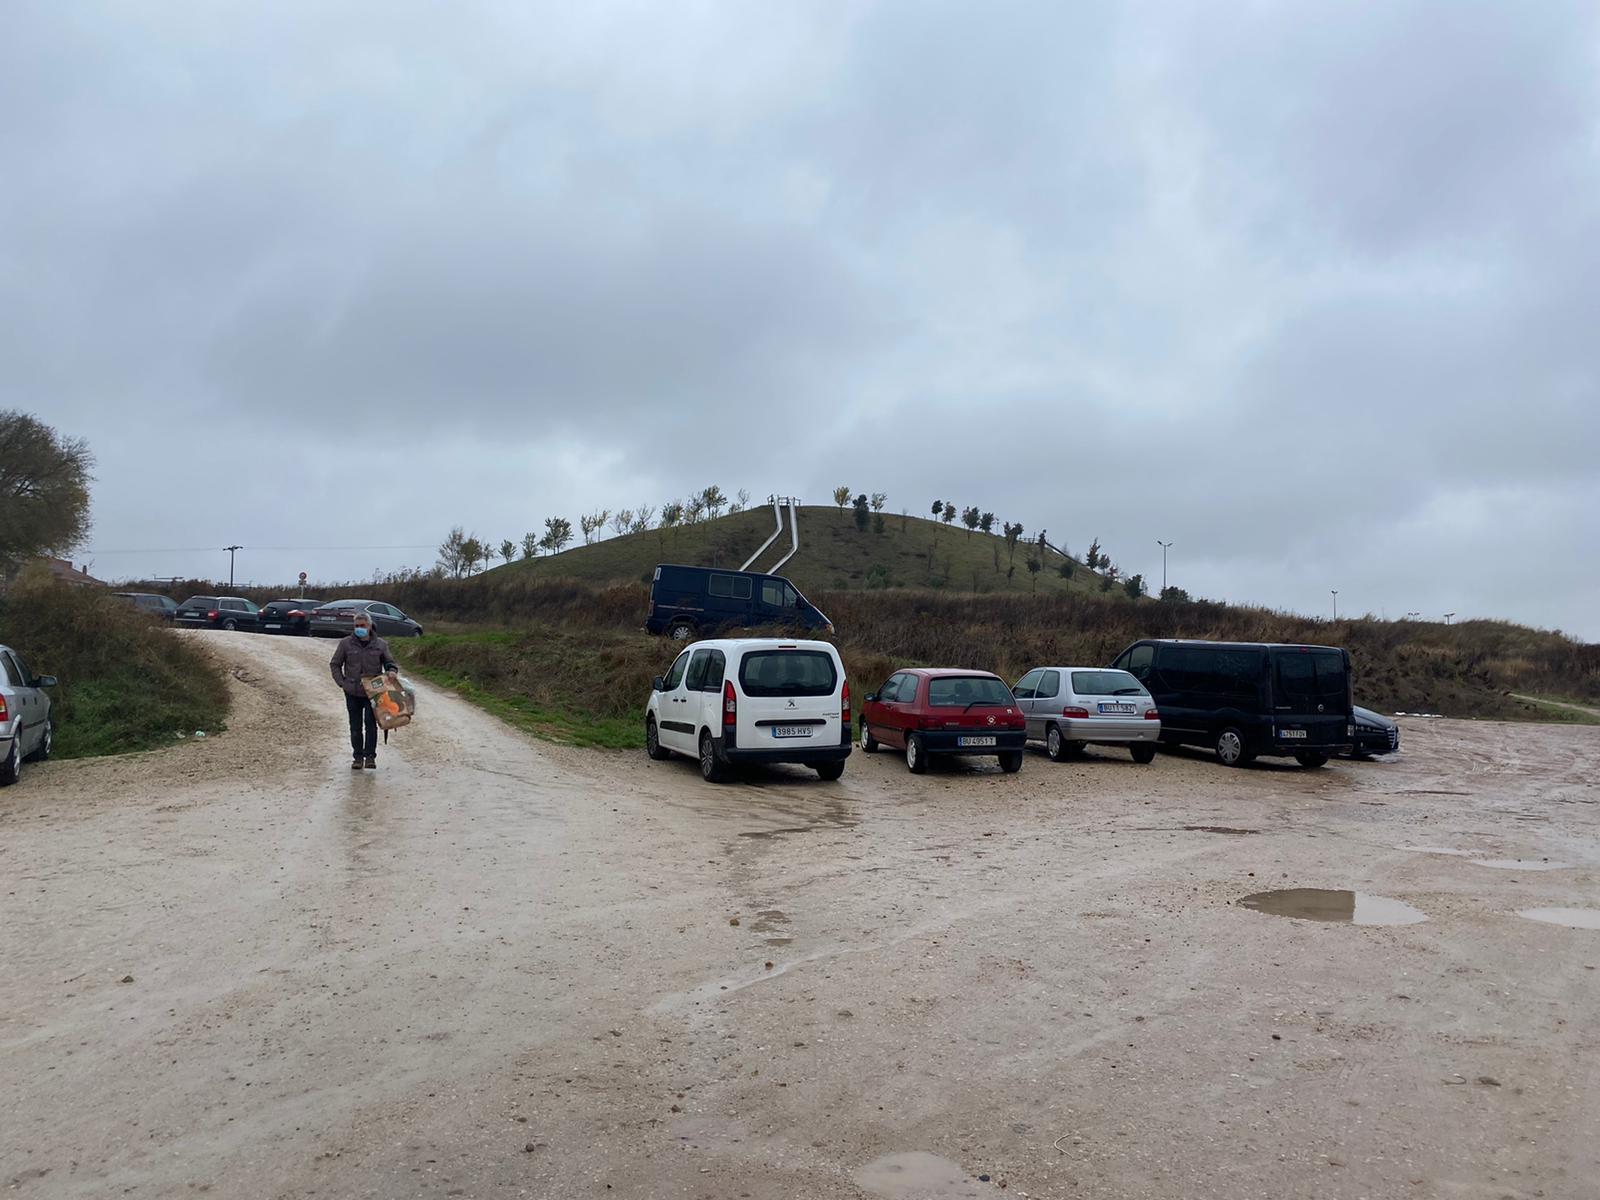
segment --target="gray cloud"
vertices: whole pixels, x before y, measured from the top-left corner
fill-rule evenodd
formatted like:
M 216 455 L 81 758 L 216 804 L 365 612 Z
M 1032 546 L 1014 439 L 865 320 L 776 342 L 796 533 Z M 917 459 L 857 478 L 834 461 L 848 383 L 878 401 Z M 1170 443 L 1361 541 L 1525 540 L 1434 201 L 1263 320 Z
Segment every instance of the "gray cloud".
M 1600 360 L 1591 330 L 1600 307 L 1600 129 L 1592 6 L 1405 3 L 1375 8 L 953 4 L 597 6 L 441 11 L 425 4 L 275 5 L 252 13 L 113 4 L 13 6 L 0 56 L 0 404 L 27 408 L 92 441 L 98 454 L 96 561 L 106 574 L 216 570 L 218 555 L 116 553 L 241 542 L 260 547 L 433 543 L 455 521 L 514 537 L 552 513 L 659 500 L 709 482 L 822 497 L 838 482 L 891 492 L 891 508 L 924 511 L 935 494 L 982 505 L 1082 548 L 1097 535 L 1128 570 L 1160 571 L 1155 538 L 1174 538 L 1173 581 L 1212 595 L 1321 612 L 1338 586 L 1343 608 L 1504 615 L 1595 636 Z M 349 576 L 428 558 L 426 551 L 259 551 L 246 559 L 252 577 Z M 424 482 L 427 506 L 398 521 L 362 511 L 356 467 L 398 462 Z

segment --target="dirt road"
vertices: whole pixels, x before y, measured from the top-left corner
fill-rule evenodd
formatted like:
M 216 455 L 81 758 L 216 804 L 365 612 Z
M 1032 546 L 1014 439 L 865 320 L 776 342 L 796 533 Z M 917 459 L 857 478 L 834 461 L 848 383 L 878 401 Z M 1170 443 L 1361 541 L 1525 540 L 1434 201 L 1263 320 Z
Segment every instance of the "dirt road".
M 327 642 L 204 634 L 236 670 L 238 700 L 231 733 L 132 759 L 44 765 L 0 796 L 0 1183 L 25 1196 L 911 1197 L 1386 1198 L 1594 1197 L 1600 1184 L 1600 931 L 1532 921 L 1520 909 L 1600 908 L 1600 728 L 1411 721 L 1398 762 L 1230 771 L 1182 754 L 1143 768 L 1109 751 L 1060 767 L 1033 756 L 1020 775 L 945 769 L 917 779 L 894 757 L 853 755 L 842 784 L 781 770 L 721 788 L 701 784 L 694 766 L 539 746 L 427 688 L 418 725 L 397 735 L 375 772 L 348 771 L 340 697 L 326 677 Z M 1294 920 L 1238 906 L 1247 893 L 1299 887 L 1359 890 L 1413 905 L 1425 922 L 1384 927 Z

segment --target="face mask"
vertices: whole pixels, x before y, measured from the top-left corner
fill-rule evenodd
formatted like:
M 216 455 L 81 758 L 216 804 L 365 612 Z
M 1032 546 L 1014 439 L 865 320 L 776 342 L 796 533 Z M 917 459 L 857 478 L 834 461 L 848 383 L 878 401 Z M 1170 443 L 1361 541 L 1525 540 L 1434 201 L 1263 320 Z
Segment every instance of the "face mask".
M 368 638 L 370 634 L 370 630 L 365 627 L 356 627 L 354 630 L 355 635 L 359 638 L 364 639 Z

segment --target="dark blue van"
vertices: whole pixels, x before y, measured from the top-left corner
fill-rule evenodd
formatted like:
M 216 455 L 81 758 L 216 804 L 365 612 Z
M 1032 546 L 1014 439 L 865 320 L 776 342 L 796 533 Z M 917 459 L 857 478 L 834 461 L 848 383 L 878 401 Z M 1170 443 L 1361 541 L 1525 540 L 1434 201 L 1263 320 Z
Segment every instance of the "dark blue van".
M 800 626 L 832 633 L 833 624 L 786 579 L 780 576 L 693 566 L 663 564 L 655 568 L 646 630 L 657 635 L 666 634 L 679 641 L 710 636 L 728 629 L 780 625 Z

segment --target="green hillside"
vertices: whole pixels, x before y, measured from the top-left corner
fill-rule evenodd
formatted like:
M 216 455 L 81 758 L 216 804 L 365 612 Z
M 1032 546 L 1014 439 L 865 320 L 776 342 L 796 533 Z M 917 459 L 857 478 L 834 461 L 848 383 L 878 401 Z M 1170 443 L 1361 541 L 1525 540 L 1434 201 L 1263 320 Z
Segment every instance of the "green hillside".
M 805 594 L 872 587 L 939 588 L 962 592 L 1061 593 L 1099 594 L 1103 578 L 1073 559 L 1070 579 L 1059 574 L 1064 558 L 1047 550 L 1036 578 L 1026 567 L 1034 548 L 1024 541 L 1009 555 L 1004 538 L 914 516 L 884 515 L 884 532 L 857 529 L 852 510 L 825 506 L 805 506 L 800 509 L 800 551 L 781 569 Z M 738 568 L 774 530 L 771 508 L 757 509 L 681 527 L 615 537 L 544 558 L 514 562 L 494 569 L 490 574 L 527 573 L 550 579 L 561 577 L 597 583 L 648 580 L 658 562 Z M 788 550 L 790 538 L 786 513 L 784 533 L 751 568 L 766 570 Z

